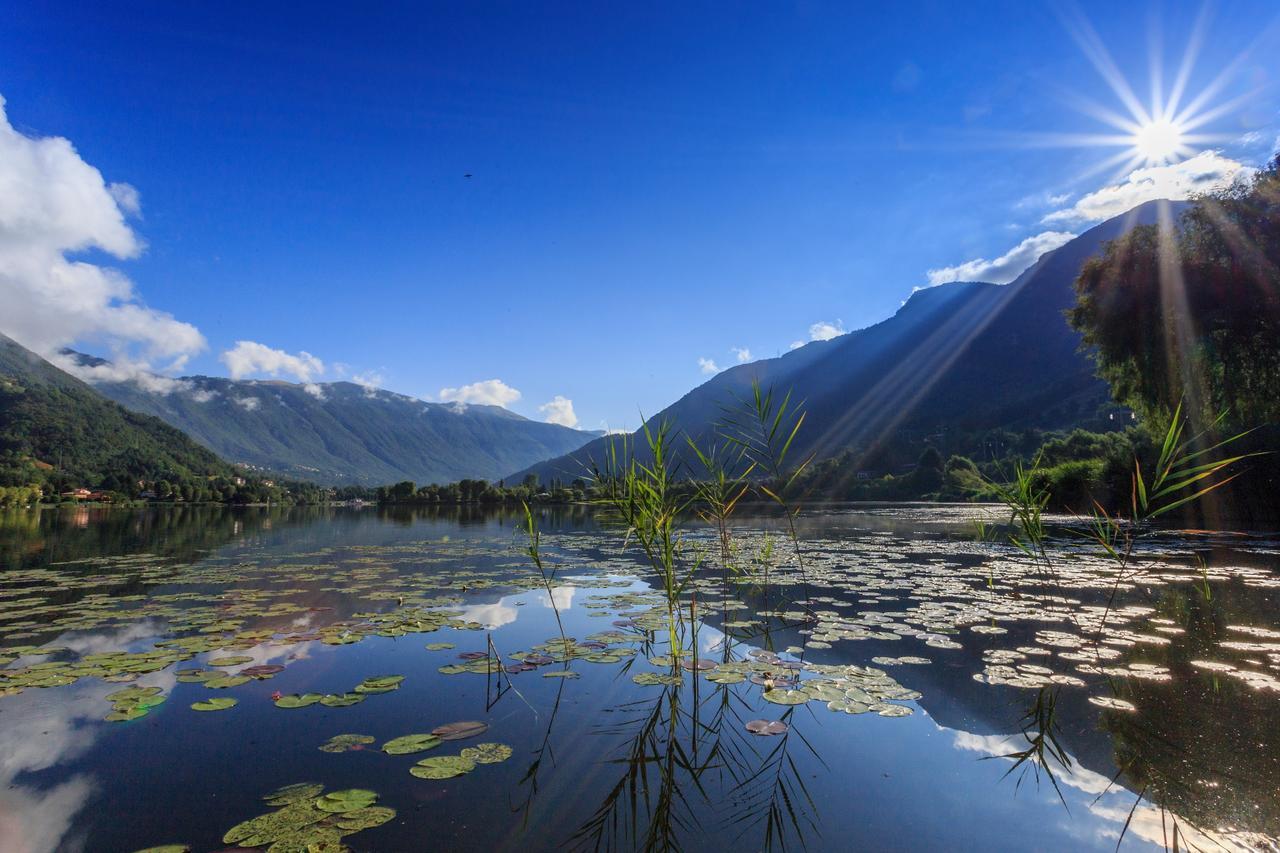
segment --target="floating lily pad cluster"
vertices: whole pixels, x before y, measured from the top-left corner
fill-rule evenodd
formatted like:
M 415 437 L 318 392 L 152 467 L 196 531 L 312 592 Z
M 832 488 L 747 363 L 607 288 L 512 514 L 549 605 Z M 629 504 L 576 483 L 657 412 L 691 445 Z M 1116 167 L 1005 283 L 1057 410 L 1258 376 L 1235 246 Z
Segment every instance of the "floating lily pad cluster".
M 369 546 L 378 556 L 359 556 L 342 563 L 233 564 L 213 559 L 197 564 L 164 563 L 150 554 L 92 560 L 97 571 L 85 572 L 89 560 L 10 571 L 5 580 L 15 592 L 0 610 L 0 668 L 0 698 L 30 689 L 67 686 L 84 677 L 126 682 L 206 653 L 214 653 L 203 671 L 190 670 L 182 680 L 222 690 L 276 674 L 278 665 L 263 664 L 229 672 L 221 670 L 253 663 L 245 652 L 263 646 L 279 648 L 311 642 L 345 646 L 368 637 L 395 637 L 441 630 L 482 630 L 482 624 L 464 618 L 458 607 L 470 593 L 500 586 L 518 591 L 539 588 L 542 581 L 525 566 L 459 570 L 447 564 L 506 553 L 507 543 L 485 547 L 438 542 L 424 554 L 422 547 Z M 156 643 L 155 650 L 98 652 L 78 657 L 71 650 L 12 641 L 124 625 L 144 620 L 162 621 L 170 638 Z M 377 608 L 300 632 L 262 626 L 276 619 L 283 628 L 300 615 L 327 612 L 304 603 L 316 590 L 360 597 Z M 157 585 L 197 587 L 201 590 L 121 595 L 112 587 Z M 433 571 L 407 571 L 396 562 L 433 563 Z
M 360 703 L 369 695 L 390 692 L 396 690 L 404 679 L 403 675 L 380 675 L 367 678 L 353 688 L 352 692 L 337 694 L 306 693 L 300 694 L 276 695 L 273 700 L 276 707 L 286 709 L 296 709 L 318 704 L 328 707 L 347 707 Z
M 150 686 L 133 686 L 108 694 L 106 698 L 112 703 L 112 710 L 104 719 L 111 722 L 122 722 L 137 719 L 146 715 L 150 710 L 164 702 L 166 698 L 160 687 Z
M 561 664 L 579 660 L 599 664 L 612 664 L 621 662 L 634 655 L 636 650 L 620 643 L 633 642 L 636 638 L 613 631 L 594 633 L 581 641 L 571 638 L 554 637 L 534 646 L 529 650 L 516 651 L 507 656 L 511 662 L 506 663 L 484 652 L 465 652 L 459 655 L 463 663 L 442 665 L 438 671 L 448 675 L 467 673 L 492 674 L 503 672 L 512 675 L 556 664 Z M 548 672 L 543 674 L 551 676 L 556 674 Z
M 275 853 L 286 853 L 294 850 L 309 853 L 337 853 L 345 848 L 342 839 L 353 834 L 385 824 L 397 815 L 394 809 L 376 805 L 379 796 L 373 791 L 362 789 L 346 789 L 326 793 L 320 784 L 300 783 L 282 788 L 263 798 L 267 804 L 276 808 L 272 811 L 238 824 L 224 834 L 223 843 L 243 848 L 267 848 Z

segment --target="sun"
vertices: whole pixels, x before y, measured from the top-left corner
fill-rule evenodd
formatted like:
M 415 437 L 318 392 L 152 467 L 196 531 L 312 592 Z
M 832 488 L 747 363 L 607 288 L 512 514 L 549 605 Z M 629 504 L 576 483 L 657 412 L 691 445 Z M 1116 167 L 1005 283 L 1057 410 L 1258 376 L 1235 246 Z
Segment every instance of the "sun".
M 1211 131 L 1210 127 L 1251 104 L 1263 90 L 1259 86 L 1235 92 L 1233 97 L 1223 97 L 1230 87 L 1249 86 L 1243 72 L 1252 49 L 1244 50 L 1201 88 L 1191 91 L 1195 62 L 1207 37 L 1208 5 L 1195 20 L 1180 61 L 1167 69 L 1158 27 L 1150 34 L 1149 95 L 1140 97 L 1082 11 L 1063 12 L 1064 26 L 1115 97 L 1116 105 L 1101 103 L 1073 86 L 1062 90 L 1063 99 L 1081 113 L 1111 128 L 1073 133 L 1027 133 L 1027 145 L 1056 147 L 1113 148 L 1115 152 L 1087 169 L 1081 178 L 1108 171 L 1117 180 L 1137 169 L 1175 165 L 1236 138 L 1231 132 Z
M 1131 141 L 1134 153 L 1144 159 L 1148 165 L 1162 165 L 1179 159 L 1186 146 L 1184 129 L 1175 121 L 1167 118 L 1159 118 L 1142 123 L 1133 134 Z

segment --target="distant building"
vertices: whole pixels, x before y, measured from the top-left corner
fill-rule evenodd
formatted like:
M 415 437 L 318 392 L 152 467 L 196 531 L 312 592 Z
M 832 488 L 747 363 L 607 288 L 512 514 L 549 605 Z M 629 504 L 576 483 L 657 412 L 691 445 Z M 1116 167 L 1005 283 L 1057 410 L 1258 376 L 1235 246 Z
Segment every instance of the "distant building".
M 92 493 L 88 488 L 77 488 L 61 493 L 61 497 L 80 500 L 85 499 L 89 499 Z

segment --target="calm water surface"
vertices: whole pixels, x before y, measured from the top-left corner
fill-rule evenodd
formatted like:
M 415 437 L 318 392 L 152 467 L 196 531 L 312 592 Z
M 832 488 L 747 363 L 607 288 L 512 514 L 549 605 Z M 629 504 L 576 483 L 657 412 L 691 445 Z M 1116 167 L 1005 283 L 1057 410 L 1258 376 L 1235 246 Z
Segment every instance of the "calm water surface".
M 744 518 L 737 530 L 738 559 L 757 573 L 725 584 L 718 570 L 706 570 L 684 598 L 683 638 L 705 661 L 700 675 L 672 665 L 657 584 L 615 531 L 600 529 L 585 510 L 545 511 L 544 547 L 557 572 L 550 597 L 522 554 L 513 514 L 382 512 L 373 509 L 57 511 L 0 515 L 0 852 L 129 851 L 173 843 L 198 851 L 233 849 L 389 851 L 593 849 L 1032 850 L 1280 849 L 1280 542 L 1265 537 L 1149 535 L 1123 579 L 1076 538 L 1065 538 L 1048 573 L 1005 544 L 973 541 L 972 520 L 982 507 L 817 508 L 803 517 L 803 572 L 769 518 Z M 487 724 L 485 731 L 411 754 L 386 754 L 384 742 L 463 720 Z M 482 744 L 481 759 L 452 779 L 410 775 L 420 760 L 462 755 Z M 785 734 L 755 736 L 747 721 L 784 721 Z M 687 545 L 714 557 L 714 539 L 695 530 Z M 329 799 L 335 811 L 319 810 L 316 799 L 353 788 L 373 792 Z M 296 782 L 314 785 L 268 804 L 263 797 Z M 319 749 L 341 734 L 358 735 L 344 752 Z M 193 710 L 211 699 L 236 699 L 227 710 Z M 265 813 L 273 816 L 236 834 L 234 827 Z M 486 652 L 518 671 L 497 673 Z M 559 640 L 557 611 L 572 644 Z M 394 686 L 367 678 L 403 676 Z

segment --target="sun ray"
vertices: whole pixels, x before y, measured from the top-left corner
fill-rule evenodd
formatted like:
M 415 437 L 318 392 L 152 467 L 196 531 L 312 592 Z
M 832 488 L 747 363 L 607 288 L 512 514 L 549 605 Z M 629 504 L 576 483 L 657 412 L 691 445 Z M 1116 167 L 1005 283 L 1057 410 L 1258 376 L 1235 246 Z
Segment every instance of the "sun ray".
M 1203 2 L 1188 39 L 1174 84 L 1170 92 L 1166 105 L 1167 114 L 1176 114 L 1204 40 L 1208 25 L 1210 6 Z
M 1139 100 L 1095 30 L 1081 12 L 1077 11 L 1074 15 L 1064 19 L 1067 29 L 1083 52 L 1138 124 L 1150 123 L 1152 117 Z

